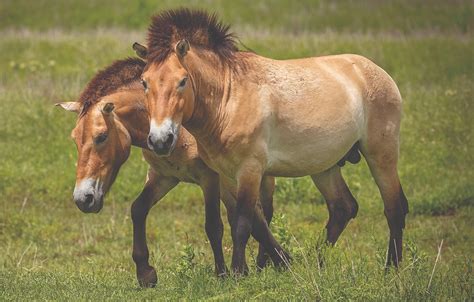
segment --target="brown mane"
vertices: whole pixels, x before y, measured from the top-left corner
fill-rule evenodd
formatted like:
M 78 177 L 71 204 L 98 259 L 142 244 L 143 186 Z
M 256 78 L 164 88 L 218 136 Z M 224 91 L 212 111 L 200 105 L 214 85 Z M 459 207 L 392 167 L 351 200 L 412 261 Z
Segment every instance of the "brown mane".
M 175 44 L 182 39 L 188 40 L 192 47 L 196 47 L 211 51 L 217 55 L 223 64 L 231 66 L 235 63 L 235 55 L 238 51 L 234 34 L 229 32 L 230 26 L 222 23 L 218 19 L 216 14 L 210 14 L 201 10 L 192 10 L 184 8 L 174 10 L 168 10 L 152 17 L 152 22 L 148 29 L 148 38 L 147 36 L 148 51 L 147 60 L 150 62 L 162 63 L 174 50 Z
M 138 80 L 140 77 L 146 64 L 144 61 L 138 58 L 127 58 L 122 60 L 117 60 L 107 67 L 101 70 L 95 75 L 82 92 L 78 100 L 82 105 L 80 116 L 86 114 L 91 105 L 97 103 L 100 98 L 114 92 L 120 88 L 133 82 Z

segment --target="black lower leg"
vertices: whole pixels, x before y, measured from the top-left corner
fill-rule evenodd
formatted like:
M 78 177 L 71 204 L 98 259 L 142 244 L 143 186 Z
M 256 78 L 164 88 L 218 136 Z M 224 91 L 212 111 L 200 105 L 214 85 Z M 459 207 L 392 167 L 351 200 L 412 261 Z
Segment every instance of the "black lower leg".
M 206 204 L 206 216 L 205 229 L 213 251 L 215 263 L 215 271 L 218 276 L 222 276 L 226 274 L 227 270 L 225 264 L 222 248 L 223 224 L 220 215 L 219 204 Z
M 269 254 L 267 253 L 263 244 L 259 244 L 259 249 L 257 257 L 257 268 L 259 269 L 263 269 L 268 263 L 269 258 Z M 273 206 L 272 201 L 268 201 L 262 204 L 262 210 L 266 221 L 268 226 L 270 225 L 273 215 Z M 258 212 L 257 215 L 259 215 Z
M 385 213 L 388 223 L 390 231 L 390 237 L 388 249 L 386 265 L 389 266 L 392 264 L 397 268 L 402 258 L 403 230 L 405 226 L 405 215 L 404 210 L 400 202 L 400 207 L 392 210 L 386 210 Z
M 277 266 L 285 266 L 291 259 L 290 255 L 285 251 L 282 248 L 273 236 L 265 220 L 257 215 L 252 224 L 253 235 L 259 242 L 264 248 L 273 262 Z
M 132 206 L 133 236 L 133 250 L 132 257 L 136 265 L 137 278 L 141 287 L 152 287 L 156 285 L 157 281 L 157 277 L 155 269 L 149 265 L 149 253 L 146 241 L 146 218 L 149 211 L 149 206 L 141 203 L 139 198 Z
M 250 234 L 252 231 L 252 218 L 248 215 L 244 215 L 240 214 L 242 215 L 237 215 L 233 225 L 232 231 L 233 245 L 232 268 L 235 274 L 248 274 L 248 269 L 245 258 L 245 251 L 246 247 Z M 239 211 L 236 212 L 239 213 Z
M 353 214 L 345 208 L 343 202 L 332 202 L 328 204 L 329 214 L 329 218 L 328 222 L 326 226 L 327 232 L 327 241 L 332 245 L 334 245 L 341 234 L 345 228 L 351 218 L 352 218 Z

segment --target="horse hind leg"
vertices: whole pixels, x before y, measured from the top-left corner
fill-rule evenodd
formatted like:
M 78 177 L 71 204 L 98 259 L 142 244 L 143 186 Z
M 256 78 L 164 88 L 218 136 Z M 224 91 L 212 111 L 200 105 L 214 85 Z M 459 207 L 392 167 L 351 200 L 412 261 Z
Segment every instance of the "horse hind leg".
M 312 176 L 313 182 L 320 191 L 326 201 L 329 213 L 329 219 L 326 226 L 327 232 L 327 242 L 334 245 L 335 243 L 351 219 L 356 217 L 358 210 L 358 206 L 357 202 L 351 193 L 341 174 L 341 170 L 339 166 L 335 166 L 330 169 L 322 173 Z
M 366 138 L 362 139 L 360 143 L 360 149 L 366 160 L 377 185 L 384 203 L 384 212 L 389 226 L 390 234 L 386 263 L 387 267 L 392 264 L 397 268 L 402 258 L 402 246 L 403 230 L 405 227 L 405 217 L 409 210 L 407 201 L 400 182 L 397 169 L 399 141 L 398 136 L 399 126 L 399 115 L 391 116 L 386 114 L 386 119 L 376 118 L 375 121 L 369 122 L 369 129 L 373 129 Z

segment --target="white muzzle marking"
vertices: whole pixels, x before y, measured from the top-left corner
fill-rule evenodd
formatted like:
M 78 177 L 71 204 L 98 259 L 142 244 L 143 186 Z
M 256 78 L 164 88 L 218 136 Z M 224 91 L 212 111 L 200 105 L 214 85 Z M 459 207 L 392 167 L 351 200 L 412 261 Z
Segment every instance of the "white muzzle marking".
M 159 126 L 153 118 L 150 123 L 150 130 L 148 140 L 148 147 L 158 153 L 161 149 L 165 153 L 169 150 L 173 149 L 176 143 L 179 132 L 179 125 L 173 121 L 169 118 L 166 118 Z M 169 140 L 171 136 L 172 140 Z
M 100 181 L 91 178 L 87 178 L 80 181 L 75 187 L 73 194 L 73 198 L 76 203 L 84 203 L 87 198 L 87 196 L 92 195 L 93 197 L 93 202 L 89 206 L 91 207 L 102 198 L 103 194 L 102 185 Z

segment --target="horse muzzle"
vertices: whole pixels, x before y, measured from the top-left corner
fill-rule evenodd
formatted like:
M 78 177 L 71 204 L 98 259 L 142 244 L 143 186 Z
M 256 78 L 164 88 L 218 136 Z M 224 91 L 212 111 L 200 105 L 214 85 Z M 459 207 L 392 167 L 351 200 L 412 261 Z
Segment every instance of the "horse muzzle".
M 98 213 L 102 209 L 103 205 L 103 198 L 102 187 L 100 183 L 96 180 L 88 178 L 88 179 L 83 180 L 78 184 L 76 186 L 74 190 L 73 197 L 74 201 L 76 205 L 82 212 L 87 213 Z
M 159 126 L 157 126 L 153 119 L 150 126 L 150 132 L 147 139 L 148 147 L 155 152 L 158 156 L 169 156 L 174 149 L 175 146 L 178 139 L 179 129 L 178 125 L 170 120 L 171 119 L 167 119 Z

